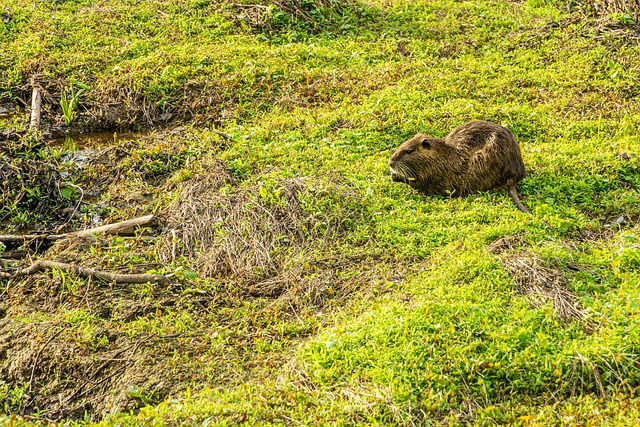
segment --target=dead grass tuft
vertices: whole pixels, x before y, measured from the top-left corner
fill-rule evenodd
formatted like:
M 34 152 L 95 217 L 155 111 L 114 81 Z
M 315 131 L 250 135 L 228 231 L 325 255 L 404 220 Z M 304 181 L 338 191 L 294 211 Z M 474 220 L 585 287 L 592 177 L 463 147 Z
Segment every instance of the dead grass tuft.
M 317 33 L 325 29 L 336 17 L 357 13 L 361 7 L 353 0 L 340 1 L 328 0 L 313 0 L 309 1 L 299 0 L 258 0 L 251 4 L 233 3 L 232 5 L 237 17 L 256 29 L 273 31 L 292 23 L 284 20 L 279 15 L 273 13 L 278 11 L 286 13 L 298 28 L 302 27 L 312 33 Z
M 637 0 L 587 0 L 584 4 L 593 15 L 598 16 L 607 16 L 615 14 L 624 14 L 637 20 L 640 16 L 640 2 Z
M 637 45 L 640 41 L 640 25 L 638 25 L 637 20 L 639 16 L 637 11 L 633 22 L 624 22 L 613 20 L 608 17 L 599 18 L 594 21 L 593 26 L 595 30 L 595 38 L 600 41 L 606 41 L 610 39 L 621 41 L 625 44 L 630 45 Z M 582 34 L 587 35 L 589 30 L 585 29 Z M 620 108 L 617 104 L 612 106 Z M 606 107 L 608 105 L 602 104 Z
M 541 306 L 549 302 L 553 305 L 556 314 L 563 320 L 575 320 L 588 330 L 592 330 L 593 326 L 588 322 L 588 313 L 583 309 L 577 296 L 569 289 L 569 285 L 564 276 L 557 268 L 552 268 L 544 265 L 543 261 L 534 254 L 523 252 L 503 257 L 502 262 L 509 270 L 516 283 L 518 291 L 529 299 L 534 306 Z
M 517 247 L 522 245 L 523 241 L 519 236 L 506 236 L 497 239 L 491 243 L 488 247 L 489 251 L 494 254 L 500 254 L 506 251 L 511 251 Z
M 161 259 L 169 263 L 181 256 L 193 261 L 193 265 L 203 277 L 231 277 L 247 286 L 263 282 L 261 294 L 274 294 L 273 290 L 267 289 L 282 281 L 289 282 L 288 278 L 292 273 L 284 270 L 293 267 L 289 263 L 306 247 L 327 244 L 344 235 L 346 224 L 356 221 L 361 215 L 357 212 L 344 212 L 346 217 L 328 212 L 307 212 L 303 207 L 302 197 L 320 198 L 327 195 L 332 199 L 357 198 L 356 193 L 347 187 L 336 183 L 314 186 L 309 180 L 297 178 L 284 179 L 268 184 L 258 182 L 243 188 L 232 188 L 233 177 L 221 162 L 216 162 L 208 168 L 212 171 L 196 177 L 183 185 L 178 199 L 164 215 L 166 232 L 159 248 Z

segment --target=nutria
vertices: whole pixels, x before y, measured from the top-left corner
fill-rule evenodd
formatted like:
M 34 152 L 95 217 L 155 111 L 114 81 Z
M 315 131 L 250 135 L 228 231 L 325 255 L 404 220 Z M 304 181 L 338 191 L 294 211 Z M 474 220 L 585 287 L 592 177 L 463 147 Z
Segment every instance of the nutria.
M 526 213 L 530 213 L 519 199 L 516 184 L 525 177 L 525 170 L 519 146 L 512 132 L 506 128 L 490 122 L 474 121 L 457 127 L 443 139 L 433 138 L 423 134 L 419 134 L 400 145 L 389 161 L 390 174 L 393 181 L 406 183 L 415 189 L 429 195 L 467 195 L 475 192 L 506 188 L 509 194 L 519 209 Z

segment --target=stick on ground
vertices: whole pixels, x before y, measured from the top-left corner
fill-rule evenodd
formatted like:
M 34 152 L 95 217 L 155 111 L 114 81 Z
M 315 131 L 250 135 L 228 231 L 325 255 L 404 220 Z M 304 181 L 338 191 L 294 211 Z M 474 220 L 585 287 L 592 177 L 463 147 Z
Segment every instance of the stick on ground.
M 155 224 L 156 217 L 152 214 L 145 216 L 102 226 L 66 234 L 66 237 L 73 237 L 77 236 L 80 237 L 89 236 L 93 234 L 128 235 L 134 235 L 137 227 L 142 227 L 151 226 Z
M 47 260 L 38 260 L 28 267 L 17 271 L 12 277 L 15 277 L 31 275 L 40 271 L 46 270 L 50 270 L 54 268 L 67 272 L 71 272 L 83 277 L 94 277 L 111 283 L 124 284 L 139 284 L 150 283 L 168 284 L 170 279 L 162 275 L 146 274 L 123 274 L 111 273 L 87 267 L 83 267 L 75 265 Z
M 156 217 L 152 214 L 149 215 L 124 221 L 70 233 L 57 235 L 36 234 L 24 235 L 0 235 L 0 242 L 25 242 L 42 240 L 47 241 L 53 241 L 73 237 L 85 237 L 98 234 L 119 235 L 134 235 L 137 227 L 145 227 L 155 225 Z

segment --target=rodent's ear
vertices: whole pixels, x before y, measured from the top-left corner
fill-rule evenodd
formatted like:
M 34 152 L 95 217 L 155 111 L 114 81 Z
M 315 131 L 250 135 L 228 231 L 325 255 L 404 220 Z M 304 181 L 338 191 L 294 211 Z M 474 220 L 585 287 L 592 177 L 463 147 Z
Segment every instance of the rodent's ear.
M 424 138 L 421 143 L 423 148 L 428 149 L 430 149 L 430 142 L 428 138 Z

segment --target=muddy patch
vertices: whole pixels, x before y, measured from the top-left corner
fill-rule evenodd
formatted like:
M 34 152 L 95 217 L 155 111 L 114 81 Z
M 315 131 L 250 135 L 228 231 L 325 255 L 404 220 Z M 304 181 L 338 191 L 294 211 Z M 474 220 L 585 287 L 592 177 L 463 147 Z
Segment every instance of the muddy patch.
M 95 330 L 92 337 L 98 347 L 89 352 L 85 346 L 78 344 L 74 333 L 63 324 L 25 324 L 8 318 L 0 319 L 0 369 L 4 382 L 16 385 L 22 393 L 7 402 L 9 413 L 27 414 L 37 412 L 41 418 L 52 420 L 63 418 L 79 419 L 90 413 L 107 413 L 115 410 L 126 411 L 165 397 L 170 384 L 154 376 L 155 369 L 149 358 L 148 350 L 155 340 L 170 339 L 163 337 L 143 337 L 132 340 L 112 330 L 102 329 Z M 145 401 L 141 401 L 142 395 L 146 395 Z
M 140 319 L 159 317 L 181 304 L 181 294 L 166 286 L 118 286 L 89 277 L 84 281 L 58 271 L 31 276 L 20 281 L 12 280 L 0 282 L 1 298 L 0 310 L 4 313 L 0 321 L 0 395 L 5 402 L 4 411 L 9 414 L 33 415 L 45 420 L 96 418 L 113 411 L 127 411 L 158 402 L 169 394 L 183 391 L 192 372 L 169 362 L 174 354 L 188 354 L 194 350 L 191 344 L 198 332 L 194 331 L 190 334 L 157 332 L 152 329 L 132 325 L 146 322 Z M 141 258 L 153 244 L 144 240 L 122 246 L 131 250 L 120 255 L 138 257 L 138 264 L 127 268 L 104 265 L 105 261 L 95 254 L 111 246 L 109 241 L 91 237 L 74 239 L 56 244 L 42 256 L 81 265 L 99 265 L 116 271 L 142 271 L 160 266 Z M 160 362 L 165 364 L 162 370 L 157 366 Z

